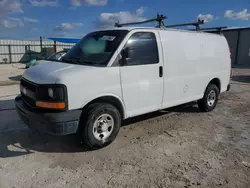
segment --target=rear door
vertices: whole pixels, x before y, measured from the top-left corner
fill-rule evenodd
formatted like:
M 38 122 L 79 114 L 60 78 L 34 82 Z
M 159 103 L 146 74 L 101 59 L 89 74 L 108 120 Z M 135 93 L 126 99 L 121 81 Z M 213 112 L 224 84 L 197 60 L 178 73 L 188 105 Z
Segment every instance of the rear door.
M 120 68 L 121 83 L 122 89 L 123 99 L 125 104 L 128 117 L 134 116 L 161 109 L 162 102 L 163 98 L 163 62 L 159 37 L 157 31 L 149 31 L 145 30 L 143 31 L 132 31 L 127 38 L 127 41 L 123 48 L 124 49 L 128 48 L 128 57 L 125 64 Z

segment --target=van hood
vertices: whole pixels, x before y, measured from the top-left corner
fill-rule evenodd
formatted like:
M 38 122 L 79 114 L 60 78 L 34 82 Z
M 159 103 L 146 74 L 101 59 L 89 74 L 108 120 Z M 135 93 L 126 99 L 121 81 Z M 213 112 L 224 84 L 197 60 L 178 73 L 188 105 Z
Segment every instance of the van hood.
M 85 71 L 88 69 L 94 69 L 94 67 L 79 65 L 71 64 L 60 62 L 42 60 L 41 59 L 40 63 L 35 66 L 33 66 L 28 69 L 24 72 L 23 77 L 24 78 L 32 82 L 39 84 L 54 84 L 63 79 L 63 77 L 72 75 L 77 72 L 81 71 Z

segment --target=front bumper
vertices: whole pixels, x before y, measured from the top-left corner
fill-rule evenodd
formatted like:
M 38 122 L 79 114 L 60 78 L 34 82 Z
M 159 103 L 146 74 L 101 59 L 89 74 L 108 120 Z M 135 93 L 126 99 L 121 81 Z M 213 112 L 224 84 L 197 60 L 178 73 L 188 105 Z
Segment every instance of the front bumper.
M 20 96 L 15 97 L 15 104 L 16 110 L 19 116 L 24 123 L 31 129 L 36 131 L 50 134 L 55 135 L 64 135 L 73 134 L 77 132 L 79 122 L 81 114 L 81 110 L 71 110 L 64 112 L 45 112 L 35 111 L 25 104 Z

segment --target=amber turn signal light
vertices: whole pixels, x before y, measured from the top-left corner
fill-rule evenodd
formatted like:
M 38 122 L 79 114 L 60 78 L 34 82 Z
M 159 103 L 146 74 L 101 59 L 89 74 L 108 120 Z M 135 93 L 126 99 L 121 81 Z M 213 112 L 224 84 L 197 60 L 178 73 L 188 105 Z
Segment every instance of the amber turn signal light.
M 64 102 L 50 102 L 36 101 L 36 106 L 39 107 L 43 108 L 56 109 L 65 109 L 66 106 Z

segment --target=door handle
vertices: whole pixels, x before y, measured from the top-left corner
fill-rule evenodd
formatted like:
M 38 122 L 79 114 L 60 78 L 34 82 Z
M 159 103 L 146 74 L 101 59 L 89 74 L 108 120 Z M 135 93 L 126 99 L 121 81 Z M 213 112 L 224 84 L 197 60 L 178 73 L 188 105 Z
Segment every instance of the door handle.
M 163 75 L 163 67 L 161 65 L 159 68 L 159 77 L 162 77 Z

